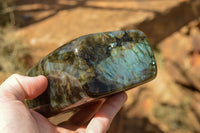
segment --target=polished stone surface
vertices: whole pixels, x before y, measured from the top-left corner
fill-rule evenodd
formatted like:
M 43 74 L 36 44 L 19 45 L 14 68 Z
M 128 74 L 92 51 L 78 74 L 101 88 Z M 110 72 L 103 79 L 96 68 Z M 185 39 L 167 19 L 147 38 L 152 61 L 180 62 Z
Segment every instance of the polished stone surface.
M 45 75 L 48 79 L 49 83 L 47 91 L 37 98 L 33 100 L 26 100 L 26 103 L 29 108 L 33 108 L 38 111 L 47 116 L 50 116 L 63 111 L 80 105 L 92 100 L 119 92 L 127 90 L 149 81 L 155 78 L 157 71 L 155 59 L 147 38 L 141 31 L 135 30 L 130 30 L 126 31 L 119 31 L 91 34 L 80 37 L 60 47 L 45 57 L 37 64 L 33 68 L 28 71 L 27 76 Z

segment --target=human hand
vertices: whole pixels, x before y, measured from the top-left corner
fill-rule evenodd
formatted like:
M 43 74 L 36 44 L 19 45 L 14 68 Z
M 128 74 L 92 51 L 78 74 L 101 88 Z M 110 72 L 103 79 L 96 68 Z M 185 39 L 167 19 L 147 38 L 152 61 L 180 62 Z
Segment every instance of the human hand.
M 95 115 L 91 120 L 86 127 L 80 127 L 74 131 L 69 128 L 62 127 L 51 124 L 48 119 L 44 117 L 38 113 L 32 110 L 30 110 L 24 105 L 23 100 L 26 99 L 32 99 L 38 96 L 44 92 L 47 87 L 48 82 L 44 76 L 30 77 L 23 76 L 16 74 L 14 74 L 5 81 L 0 87 L 0 133 L 14 133 L 12 132 L 19 133 L 71 133 L 75 132 L 98 133 L 105 133 L 108 129 L 113 118 L 122 106 L 126 100 L 127 96 L 124 92 L 114 95 L 108 98 L 100 108 Z M 63 125 L 68 127 L 71 125 Z

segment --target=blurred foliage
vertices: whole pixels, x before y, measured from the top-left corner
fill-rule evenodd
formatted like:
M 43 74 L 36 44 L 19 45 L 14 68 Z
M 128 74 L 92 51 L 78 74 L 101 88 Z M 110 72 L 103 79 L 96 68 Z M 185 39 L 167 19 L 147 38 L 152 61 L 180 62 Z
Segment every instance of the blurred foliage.
M 14 26 L 15 22 L 15 18 L 14 9 L 14 4 L 15 6 L 14 0 L 0 0 L 0 19 L 1 17 L 0 22 L 0 26 L 5 26 L 9 24 L 13 24 Z
M 13 73 L 17 73 L 24 74 L 27 70 L 28 66 L 29 68 L 32 61 L 32 58 L 29 51 L 31 51 L 30 50 L 27 45 L 24 44 L 21 40 L 14 36 L 13 32 L 13 28 L 9 29 L 8 28 L 6 29 L 0 29 L 0 71 L 12 74 Z

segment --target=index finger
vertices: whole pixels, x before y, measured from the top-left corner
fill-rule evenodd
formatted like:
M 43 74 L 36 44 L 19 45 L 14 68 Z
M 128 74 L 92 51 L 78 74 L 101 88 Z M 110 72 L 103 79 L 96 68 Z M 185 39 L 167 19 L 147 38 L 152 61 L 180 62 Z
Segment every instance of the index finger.
M 127 94 L 125 92 L 121 92 L 121 93 L 116 94 L 112 96 L 104 103 L 102 107 L 99 111 L 93 118 L 88 125 L 86 131 L 88 133 L 94 133 L 92 132 L 99 133 L 103 133 L 107 131 L 110 126 L 111 123 L 114 117 L 123 105 L 127 99 Z

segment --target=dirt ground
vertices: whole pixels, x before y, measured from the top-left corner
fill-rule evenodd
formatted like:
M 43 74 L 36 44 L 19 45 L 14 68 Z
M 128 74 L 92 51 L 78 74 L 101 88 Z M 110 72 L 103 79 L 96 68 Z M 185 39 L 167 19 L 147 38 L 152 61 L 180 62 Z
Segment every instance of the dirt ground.
M 18 30 L 18 34 L 20 37 L 24 37 L 24 41 L 34 49 L 33 56 L 37 60 L 45 55 L 57 47 L 79 36 L 92 33 L 110 31 L 119 30 L 129 24 L 139 23 L 147 19 L 151 19 L 155 14 L 163 11 L 172 6 L 177 4 L 179 1 L 174 1 L 164 0 L 163 2 L 157 1 L 131 1 L 127 0 L 123 1 L 119 0 L 106 1 L 84 0 L 79 0 L 75 1 L 71 0 L 66 0 L 39 1 L 31 1 L 24 3 L 19 1 L 19 11 L 21 15 L 21 18 L 28 17 L 28 19 L 24 21 L 24 27 Z
M 27 59 L 22 63 L 26 64 L 25 68 L 26 70 L 36 63 L 47 54 L 63 44 L 73 39 L 82 35 L 93 33 L 125 29 L 138 28 L 142 30 L 149 36 L 153 46 L 158 66 L 158 74 L 156 79 L 149 83 L 133 89 L 127 92 L 129 97 L 127 102 L 114 121 L 109 132 L 112 133 L 185 133 L 196 133 L 200 132 L 200 59 L 200 21 L 198 12 L 200 8 L 198 0 L 121 0 L 58 0 L 16 0 L 16 15 L 17 19 L 16 24 L 19 26 L 12 35 L 15 38 L 22 40 L 23 44 L 29 49 L 28 53 L 18 59 Z M 7 77 L 16 71 L 9 72 L 0 68 L 0 83 Z M 24 73 L 24 71 L 19 70 L 19 72 Z M 187 16 L 187 10 L 190 17 Z M 195 15 L 192 16 L 193 10 Z

